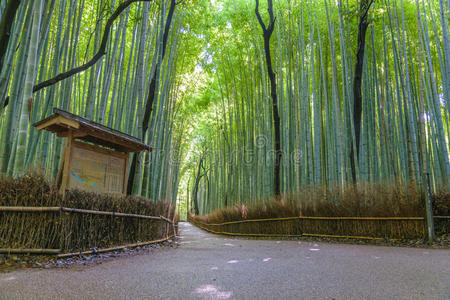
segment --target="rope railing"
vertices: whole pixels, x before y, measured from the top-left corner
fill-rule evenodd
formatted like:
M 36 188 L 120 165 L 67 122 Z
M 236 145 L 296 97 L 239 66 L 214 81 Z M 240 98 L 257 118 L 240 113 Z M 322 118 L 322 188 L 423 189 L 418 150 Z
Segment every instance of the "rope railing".
M 321 234 L 315 234 L 303 233 L 299 235 L 287 234 L 272 234 L 250 233 L 237 233 L 221 231 L 215 231 L 199 225 L 195 223 L 198 221 L 190 221 L 198 227 L 208 232 L 216 234 L 229 236 L 258 237 L 281 238 L 289 238 L 312 237 L 336 238 L 364 239 L 367 240 L 383 240 L 383 238 L 378 237 L 356 236 L 337 235 Z
M 75 208 L 59 207 L 38 207 L 16 206 L 0 206 L 0 212 L 31 212 L 29 213 L 37 212 L 41 213 L 42 212 L 60 212 L 76 213 L 98 215 L 107 215 L 115 217 L 127 217 L 147 219 L 161 220 L 169 223 L 173 225 L 173 221 L 163 216 L 151 216 L 145 215 L 115 212 L 102 211 L 82 209 Z
M 214 226 L 221 226 L 225 225 L 242 223 L 257 222 L 277 221 L 290 220 L 302 219 L 319 220 L 369 220 L 374 221 L 379 220 L 383 221 L 408 220 L 424 220 L 424 217 L 322 217 L 300 216 L 294 217 L 285 217 L 277 218 L 255 219 L 249 219 L 243 220 L 231 221 L 220 223 L 207 223 L 200 221 L 196 220 L 195 222 L 201 223 L 205 225 Z

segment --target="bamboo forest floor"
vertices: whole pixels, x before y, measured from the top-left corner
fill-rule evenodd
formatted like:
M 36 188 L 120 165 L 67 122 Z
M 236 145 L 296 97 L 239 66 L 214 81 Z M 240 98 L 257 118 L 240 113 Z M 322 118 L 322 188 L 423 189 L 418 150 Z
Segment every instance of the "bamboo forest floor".
M 450 292 L 450 270 L 449 250 L 339 244 L 303 241 L 271 241 L 222 238 L 202 231 L 188 223 L 180 223 L 180 238 L 179 247 L 169 248 L 139 255 L 119 257 L 101 264 L 66 268 L 30 269 L 0 274 L 0 299 L 328 299 L 448 299 Z

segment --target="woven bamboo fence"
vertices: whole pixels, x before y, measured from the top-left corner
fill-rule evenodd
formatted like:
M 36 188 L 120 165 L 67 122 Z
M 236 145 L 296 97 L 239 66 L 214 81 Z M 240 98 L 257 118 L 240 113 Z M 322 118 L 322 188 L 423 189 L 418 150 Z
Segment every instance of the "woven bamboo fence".
M 199 220 L 194 216 L 188 216 L 188 221 L 197 226 L 207 231 L 218 234 L 231 236 L 278 237 L 295 237 L 310 236 L 340 238 L 350 238 L 374 240 L 395 239 L 420 239 L 425 237 L 425 222 L 423 217 L 309 217 L 303 216 L 293 217 L 262 219 L 251 219 L 218 223 L 207 223 Z M 449 221 L 449 217 L 439 215 L 436 219 Z
M 81 254 L 98 253 L 145 245 L 165 241 L 176 236 L 176 223 L 165 216 L 153 216 L 115 212 L 82 209 L 62 207 L 22 207 L 0 206 L 0 222 L 2 226 L 0 230 L 0 253 L 15 254 L 23 253 L 32 254 L 57 254 L 61 257 Z M 105 248 L 101 248 L 112 244 L 120 244 L 124 245 Z M 20 224 L 20 228 L 7 224 Z M 125 243 L 131 241 L 143 241 L 140 242 L 124 244 Z
M 174 207 L 171 203 L 162 201 L 154 202 L 142 197 L 132 196 L 119 196 L 87 192 L 76 190 L 68 190 L 63 198 L 59 193 L 57 188 L 48 182 L 41 176 L 31 176 L 27 175 L 17 179 L 0 178 L 0 252 L 7 253 L 52 254 L 100 252 L 106 249 L 112 249 L 137 246 L 147 243 L 166 240 L 175 234 Z

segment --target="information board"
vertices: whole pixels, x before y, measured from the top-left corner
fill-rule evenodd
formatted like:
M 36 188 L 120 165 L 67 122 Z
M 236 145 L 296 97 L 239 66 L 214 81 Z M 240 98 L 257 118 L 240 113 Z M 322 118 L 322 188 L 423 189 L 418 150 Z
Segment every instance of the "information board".
M 71 151 L 69 182 L 68 187 L 103 193 L 111 193 L 120 194 L 124 193 L 124 183 L 126 163 L 126 157 L 122 157 L 107 153 L 103 151 L 95 151 L 94 147 L 87 148 L 79 144 L 73 144 Z

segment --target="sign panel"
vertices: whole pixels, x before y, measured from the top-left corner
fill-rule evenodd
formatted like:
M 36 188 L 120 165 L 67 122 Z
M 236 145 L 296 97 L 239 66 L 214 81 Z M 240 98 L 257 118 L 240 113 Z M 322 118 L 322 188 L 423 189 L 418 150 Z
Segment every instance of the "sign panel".
M 108 154 L 103 151 L 95 151 L 94 147 L 87 148 L 77 144 L 72 144 L 68 188 L 76 188 L 84 190 L 105 193 L 113 193 L 120 194 L 124 193 L 124 186 L 126 162 L 126 158 L 113 155 L 112 153 Z

